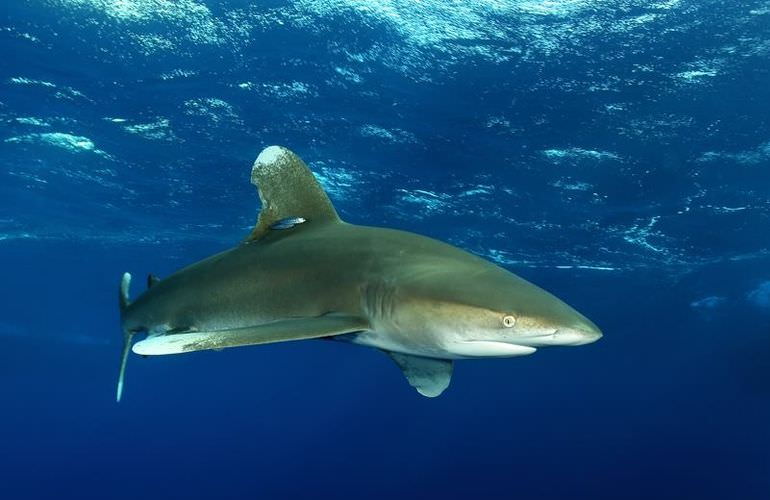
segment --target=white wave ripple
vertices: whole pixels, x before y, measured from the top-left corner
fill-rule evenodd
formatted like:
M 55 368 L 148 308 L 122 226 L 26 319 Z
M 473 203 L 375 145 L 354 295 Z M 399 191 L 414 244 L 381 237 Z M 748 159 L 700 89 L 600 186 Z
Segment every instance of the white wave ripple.
M 103 151 L 97 148 L 91 139 L 83 136 L 79 136 L 60 132 L 52 132 L 50 133 L 36 133 L 11 137 L 4 140 L 7 143 L 18 143 L 41 144 L 53 146 L 71 153 L 78 153 L 89 152 L 104 156 L 110 156 Z

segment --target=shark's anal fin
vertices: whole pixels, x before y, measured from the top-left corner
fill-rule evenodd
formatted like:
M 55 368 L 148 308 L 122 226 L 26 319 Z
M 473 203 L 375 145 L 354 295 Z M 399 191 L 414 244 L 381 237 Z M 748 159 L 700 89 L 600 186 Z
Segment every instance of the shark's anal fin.
M 284 320 L 248 327 L 224 330 L 202 331 L 154 336 L 136 343 L 133 347 L 133 352 L 142 355 L 158 355 L 175 354 L 205 350 L 220 350 L 225 348 L 318 338 L 362 331 L 369 328 L 368 322 L 360 317 L 328 315 L 324 316 Z
M 449 386 L 453 369 L 453 360 L 431 358 L 416 356 L 388 351 L 384 351 L 400 368 L 411 386 L 415 388 L 421 395 L 428 397 L 434 397 L 438 396 Z
M 269 146 L 260 153 L 253 166 L 251 174 L 251 181 L 257 188 L 262 205 L 256 225 L 245 241 L 254 241 L 263 237 L 277 221 L 292 217 L 306 219 L 314 224 L 328 222 L 339 222 L 340 220 L 330 200 L 307 165 L 295 154 L 288 149 L 278 146 Z

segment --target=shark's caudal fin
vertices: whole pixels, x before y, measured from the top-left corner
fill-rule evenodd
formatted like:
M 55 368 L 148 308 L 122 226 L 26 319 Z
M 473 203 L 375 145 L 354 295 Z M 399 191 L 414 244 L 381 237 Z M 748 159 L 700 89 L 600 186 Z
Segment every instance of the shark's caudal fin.
M 256 225 L 245 241 L 257 241 L 270 230 L 272 225 L 285 218 L 300 217 L 311 223 L 340 222 L 339 217 L 331 202 L 313 174 L 302 160 L 288 149 L 278 146 L 269 146 L 260 153 L 253 166 L 251 174 L 251 183 L 257 187 L 262 206 Z
M 116 401 L 120 402 L 122 396 L 127 360 L 131 347 L 133 333 L 124 330 L 124 340 L 121 357 L 117 386 Z M 122 277 L 119 289 L 119 305 L 121 317 L 129 304 L 129 300 L 128 293 L 131 281 L 131 275 L 125 272 Z

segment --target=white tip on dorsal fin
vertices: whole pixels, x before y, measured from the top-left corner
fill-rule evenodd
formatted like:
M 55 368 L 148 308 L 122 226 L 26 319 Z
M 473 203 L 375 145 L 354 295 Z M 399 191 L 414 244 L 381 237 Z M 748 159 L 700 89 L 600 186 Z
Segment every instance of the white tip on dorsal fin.
M 295 154 L 288 149 L 278 146 L 269 146 L 261 152 L 254 163 L 251 174 L 251 183 L 257 187 L 262 206 L 255 227 L 246 240 L 251 241 L 261 238 L 275 222 L 291 217 L 301 217 L 314 224 L 320 222 L 336 222 L 340 220 L 330 200 L 307 165 Z

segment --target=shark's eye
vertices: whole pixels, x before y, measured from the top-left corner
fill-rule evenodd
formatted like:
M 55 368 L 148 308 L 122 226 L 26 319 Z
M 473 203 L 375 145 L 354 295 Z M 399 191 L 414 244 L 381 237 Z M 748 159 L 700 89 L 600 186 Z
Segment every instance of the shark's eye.
M 514 317 L 510 315 L 505 315 L 502 320 L 503 324 L 506 328 L 510 328 L 514 326 L 516 321 Z

